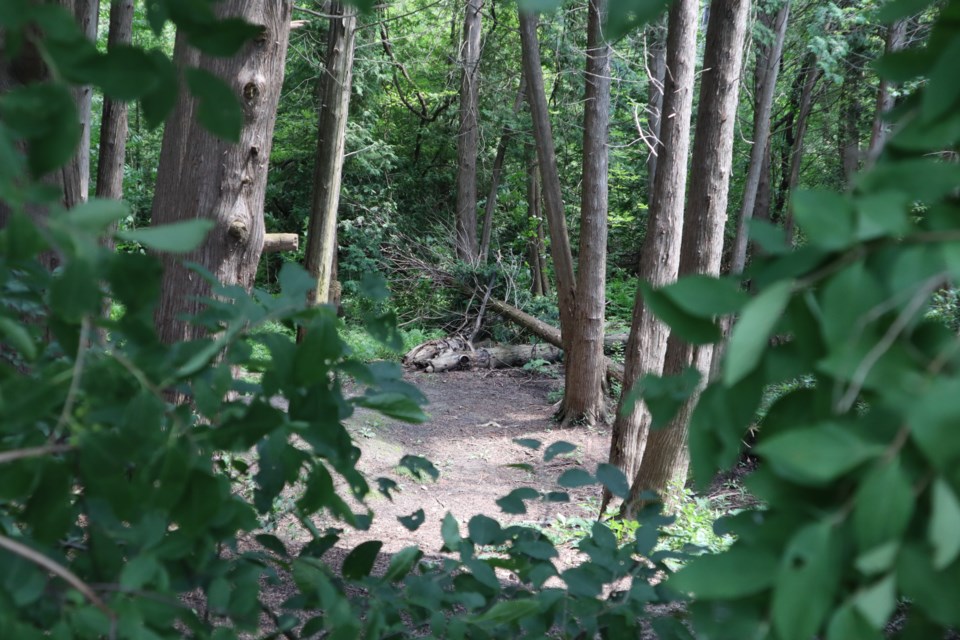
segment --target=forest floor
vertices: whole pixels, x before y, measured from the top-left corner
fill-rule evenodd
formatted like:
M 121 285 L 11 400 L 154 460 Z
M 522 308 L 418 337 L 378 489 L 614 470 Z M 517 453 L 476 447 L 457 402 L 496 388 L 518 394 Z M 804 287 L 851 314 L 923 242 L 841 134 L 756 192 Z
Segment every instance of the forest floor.
M 563 490 L 555 482 L 563 471 L 580 465 L 591 471 L 608 457 L 609 427 L 562 429 L 552 418 L 555 409 L 550 394 L 562 389 L 562 378 L 516 369 L 457 371 L 435 374 L 408 371 L 404 378 L 418 387 L 429 400 L 425 408 L 429 420 L 416 425 L 387 418 L 373 411 L 359 409 L 345 424 L 363 453 L 357 466 L 375 488 L 375 478 L 386 477 L 399 484 L 390 501 L 375 490 L 366 499 L 375 516 L 370 530 L 357 531 L 327 517 L 316 520 L 319 527 L 338 526 L 345 528 L 339 543 L 325 558 L 342 558 L 354 546 L 370 539 L 383 541 L 382 556 L 388 556 L 410 545 L 418 545 L 427 555 L 439 552 L 443 544 L 439 527 L 448 511 L 459 521 L 463 533 L 471 516 L 483 513 L 505 524 L 523 523 L 538 526 L 561 539 L 570 534 L 561 523 L 571 520 L 585 522 L 596 518 L 599 505 L 599 487 L 568 490 L 570 503 L 527 502 L 527 515 L 503 515 L 495 501 L 518 487 L 529 486 L 541 491 Z M 311 538 L 294 519 L 279 519 L 274 532 L 294 552 Z M 398 464 L 407 453 L 428 459 L 439 471 L 438 480 L 415 478 Z M 543 463 L 543 449 L 560 439 L 577 446 L 576 450 Z M 416 531 L 409 531 L 397 520 L 422 508 L 426 519 Z M 544 443 L 538 451 L 514 443 L 516 438 L 534 438 Z M 533 470 L 509 467 L 520 462 Z

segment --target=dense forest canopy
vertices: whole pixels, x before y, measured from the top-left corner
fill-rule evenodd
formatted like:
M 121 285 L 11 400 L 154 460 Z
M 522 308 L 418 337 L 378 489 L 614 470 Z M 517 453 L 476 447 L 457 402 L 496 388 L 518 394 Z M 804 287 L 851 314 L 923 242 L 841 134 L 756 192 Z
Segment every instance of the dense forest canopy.
M 401 0 L 387 4 L 276 0 L 5 0 L 0 7 L 0 568 L 0 638 L 623 637 L 802 640 L 955 639 L 960 628 L 960 465 L 957 280 L 960 117 L 960 1 L 672 0 Z M 345 425 L 358 410 L 418 424 L 426 400 L 397 361 L 429 370 L 522 362 L 535 374 L 563 355 L 563 389 L 555 418 L 562 429 L 610 428 L 610 453 L 594 469 L 568 468 L 550 486 L 520 487 L 495 502 L 503 511 L 427 522 L 423 508 L 397 519 L 404 529 L 439 528 L 443 548 L 405 547 L 377 565 L 384 540 L 364 540 L 333 567 L 325 554 L 343 541 L 344 529 L 369 530 L 379 501 L 405 490 L 393 477 L 367 478 L 357 466 L 365 447 Z M 736 488 L 750 499 L 712 524 L 718 544 L 680 549 L 663 546 L 664 533 L 687 496 L 745 460 L 752 466 Z M 590 486 L 600 507 L 570 555 L 538 525 L 514 520 L 533 504 L 570 502 L 572 491 Z M 577 449 L 560 435 L 551 443 L 517 437 L 543 464 Z M 397 466 L 417 482 L 440 474 L 433 462 L 407 451 Z M 295 546 L 274 528 L 280 511 L 310 541 Z M 270 595 L 278 584 L 294 590 L 281 604 Z

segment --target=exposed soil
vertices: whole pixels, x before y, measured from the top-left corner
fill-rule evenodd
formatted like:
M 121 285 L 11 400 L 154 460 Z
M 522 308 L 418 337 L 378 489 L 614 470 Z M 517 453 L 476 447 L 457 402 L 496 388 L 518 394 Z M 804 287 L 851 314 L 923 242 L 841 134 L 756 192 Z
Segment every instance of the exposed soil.
M 527 522 L 549 527 L 560 513 L 566 516 L 596 517 L 600 489 L 593 487 L 569 491 L 571 503 L 527 502 L 527 515 L 503 515 L 495 501 L 518 487 L 528 486 L 542 491 L 561 490 L 555 480 L 567 469 L 579 465 L 591 470 L 608 458 L 609 427 L 562 429 L 551 419 L 555 408 L 548 398 L 551 392 L 562 387 L 562 380 L 515 369 L 482 371 L 455 371 L 439 374 L 408 372 L 405 377 L 426 395 L 429 421 L 416 425 L 388 419 L 371 411 L 359 410 L 346 424 L 363 453 L 358 466 L 372 482 L 382 476 L 398 482 L 399 489 L 390 501 L 374 491 L 367 500 L 375 515 L 373 526 L 367 532 L 345 528 L 339 547 L 347 550 L 368 539 L 383 540 L 383 553 L 392 553 L 411 545 L 419 545 L 427 554 L 441 550 L 440 523 L 448 511 L 456 517 L 464 532 L 470 517 L 482 513 L 506 523 Z M 431 461 L 440 472 L 438 480 L 416 479 L 397 465 L 405 454 L 419 455 Z M 276 533 L 295 548 L 309 539 L 301 528 L 281 525 Z M 543 463 L 543 450 L 560 439 L 577 446 L 576 450 Z M 408 531 L 396 518 L 411 514 L 423 508 L 426 522 L 414 532 Z M 514 443 L 516 438 L 534 438 L 544 443 L 538 451 Z M 508 466 L 520 463 L 532 466 L 533 471 Z M 330 519 L 317 522 L 325 527 L 338 525 Z

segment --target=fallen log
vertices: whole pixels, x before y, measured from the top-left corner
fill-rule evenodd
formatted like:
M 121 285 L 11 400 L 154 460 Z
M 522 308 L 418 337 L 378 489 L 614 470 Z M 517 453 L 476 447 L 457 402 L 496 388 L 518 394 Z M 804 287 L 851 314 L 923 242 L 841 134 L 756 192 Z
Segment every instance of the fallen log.
M 530 315 L 515 307 L 495 298 L 489 298 L 489 307 L 520 326 L 527 329 L 532 333 L 543 340 L 561 349 L 563 347 L 560 330 Z M 622 365 L 613 361 L 609 358 L 605 358 L 607 378 L 622 384 L 624 379 L 624 370 Z
M 478 348 L 472 351 L 453 352 L 440 354 L 428 361 L 423 368 L 426 372 L 439 372 L 462 369 L 492 369 L 497 368 L 520 367 L 530 362 L 539 360 L 551 363 L 557 362 L 561 359 L 562 351 L 553 345 L 543 344 L 536 345 L 503 345 Z
M 290 251 L 297 251 L 299 244 L 299 238 L 298 234 L 292 233 L 267 233 L 264 237 L 263 253 L 272 253 Z

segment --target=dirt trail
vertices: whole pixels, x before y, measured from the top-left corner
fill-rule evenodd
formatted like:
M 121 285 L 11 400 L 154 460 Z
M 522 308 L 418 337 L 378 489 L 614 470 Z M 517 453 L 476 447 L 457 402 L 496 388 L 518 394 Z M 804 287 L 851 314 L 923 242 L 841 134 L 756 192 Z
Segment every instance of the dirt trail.
M 440 524 L 447 511 L 455 515 L 464 532 L 470 516 L 482 513 L 504 522 L 534 522 L 546 527 L 557 515 L 594 517 L 600 491 L 595 486 L 570 491 L 571 503 L 528 502 L 526 515 L 512 516 L 502 513 L 495 501 L 518 487 L 529 486 L 542 491 L 557 490 L 556 479 L 565 469 L 580 465 L 592 471 L 607 458 L 610 432 L 607 428 L 560 429 L 552 419 L 554 408 L 547 396 L 563 386 L 561 380 L 520 370 L 496 370 L 492 371 L 457 371 L 439 374 L 408 372 L 405 377 L 425 394 L 429 402 L 425 408 L 430 420 L 417 426 L 392 420 L 373 412 L 360 409 L 346 424 L 363 453 L 358 466 L 373 484 L 377 477 L 389 477 L 400 485 L 391 502 L 375 492 L 367 501 L 375 513 L 373 526 L 367 531 L 345 530 L 338 547 L 346 550 L 365 540 L 383 540 L 383 552 L 390 554 L 415 543 L 428 553 L 438 551 L 442 545 Z M 404 454 L 420 455 L 431 461 L 441 473 L 437 481 L 415 479 L 396 466 Z M 560 439 L 578 446 L 576 451 L 543 463 L 543 448 Z M 295 548 L 308 540 L 299 527 L 281 526 L 276 533 Z M 396 519 L 413 513 L 423 508 L 426 522 L 417 530 L 410 532 Z M 544 443 L 538 452 L 512 442 L 517 438 L 534 438 Z M 506 466 L 520 462 L 533 466 L 534 472 Z M 322 526 L 336 526 L 333 520 L 319 520 Z

